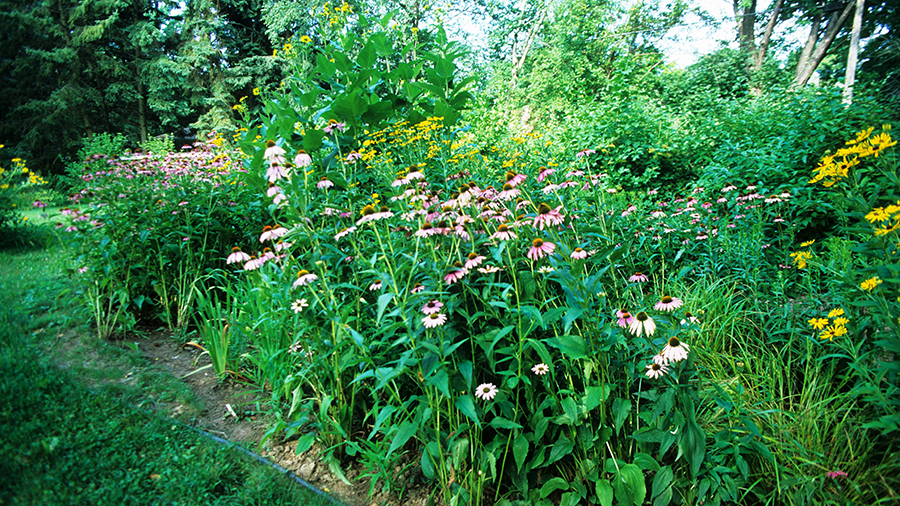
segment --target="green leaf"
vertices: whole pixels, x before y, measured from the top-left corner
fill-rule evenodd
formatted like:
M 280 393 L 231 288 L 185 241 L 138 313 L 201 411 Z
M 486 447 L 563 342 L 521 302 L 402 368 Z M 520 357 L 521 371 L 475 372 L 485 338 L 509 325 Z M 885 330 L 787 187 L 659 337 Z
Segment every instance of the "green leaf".
M 614 417 L 614 424 L 616 432 L 618 433 L 631 411 L 631 403 L 629 399 L 617 398 L 613 402 L 612 409 Z
M 519 433 L 513 441 L 513 452 L 517 467 L 517 471 L 521 472 L 523 465 L 528 454 L 529 442 L 523 433 Z
M 573 335 L 566 334 L 548 340 L 547 344 L 558 349 L 567 357 L 575 360 L 585 358 L 589 356 L 589 352 L 587 344 L 582 337 Z
M 601 479 L 596 482 L 595 491 L 598 498 L 598 501 L 601 506 L 612 506 L 614 495 L 613 489 L 609 481 L 605 479 Z
M 387 453 L 388 457 L 397 449 L 405 445 L 409 440 L 418 430 L 418 424 L 411 421 L 406 421 L 400 425 L 400 426 L 392 441 Z
M 520 429 L 523 427 L 521 425 L 505 418 L 498 416 L 492 419 L 489 425 L 492 427 L 500 429 Z
M 568 490 L 569 486 L 568 482 L 564 479 L 560 477 L 555 477 L 546 482 L 540 489 L 540 497 L 545 498 L 557 490 Z
M 385 310 L 388 304 L 394 297 L 393 293 L 388 292 L 383 294 L 378 297 L 377 306 L 376 326 L 380 324 Z
M 645 453 L 639 453 L 641 452 L 635 454 L 634 460 L 634 464 L 638 466 L 642 470 L 655 472 L 659 470 L 660 466 L 658 462 L 651 456 Z
M 564 457 L 573 451 L 574 443 L 565 436 L 563 436 L 555 442 L 551 450 L 549 458 L 544 465 L 548 466 Z
M 449 390 L 449 376 L 445 368 L 441 366 L 431 375 L 426 379 L 426 383 L 433 386 L 439 390 L 441 394 L 449 398 L 451 394 Z
M 457 398 L 454 406 L 476 424 L 480 429 L 481 423 L 478 417 L 473 398 L 471 395 L 465 395 Z
M 295 451 L 295 454 L 298 455 L 307 451 L 310 449 L 315 441 L 315 437 L 314 434 L 305 434 L 298 439 L 297 444 Z
M 613 485 L 617 502 L 621 504 L 632 504 L 636 506 L 641 506 L 646 496 L 646 486 L 642 471 L 635 464 L 626 464 L 620 468 L 614 480 Z
M 585 409 L 589 412 L 601 405 L 604 401 L 608 399 L 610 392 L 610 385 L 604 385 L 602 386 L 586 386 L 586 394 L 584 399 Z
M 376 59 L 376 47 L 372 40 L 369 40 L 361 50 L 357 59 L 357 62 L 362 69 L 369 69 L 373 67 Z

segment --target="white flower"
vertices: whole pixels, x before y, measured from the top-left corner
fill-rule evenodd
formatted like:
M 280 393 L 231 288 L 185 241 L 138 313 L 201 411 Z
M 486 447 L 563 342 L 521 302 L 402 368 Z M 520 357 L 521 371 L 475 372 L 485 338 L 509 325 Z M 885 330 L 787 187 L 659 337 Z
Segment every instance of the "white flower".
M 486 401 L 494 398 L 498 392 L 498 390 L 496 386 L 490 383 L 483 383 L 478 386 L 475 391 L 475 396 Z
M 307 299 L 303 298 L 302 299 L 298 299 L 294 301 L 291 307 L 294 313 L 298 313 L 303 312 L 304 308 L 309 307 Z

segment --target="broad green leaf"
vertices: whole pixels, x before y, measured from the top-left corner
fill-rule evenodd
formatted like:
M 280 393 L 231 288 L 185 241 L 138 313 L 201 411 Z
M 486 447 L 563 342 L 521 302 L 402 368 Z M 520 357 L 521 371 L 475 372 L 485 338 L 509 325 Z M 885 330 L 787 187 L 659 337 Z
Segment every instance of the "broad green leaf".
M 554 477 L 548 481 L 542 486 L 540 490 L 540 494 L 541 498 L 545 498 L 557 490 L 568 490 L 569 486 L 568 482 L 564 479 L 560 477 Z
M 587 344 L 582 337 L 573 335 L 566 334 L 548 340 L 547 344 L 558 349 L 568 358 L 575 360 L 585 358 L 589 356 L 589 352 Z
M 614 491 L 609 481 L 605 479 L 601 479 L 596 482 L 595 490 L 600 506 L 612 506 L 614 495 Z
M 475 422 L 478 427 L 482 427 L 478 417 L 473 398 L 471 395 L 465 395 L 457 398 L 454 404 L 456 408 L 474 422 Z
M 641 506 L 646 496 L 646 487 L 642 471 L 635 464 L 626 464 L 620 468 L 613 482 L 613 486 L 615 491 L 615 498 L 619 504 L 632 504 L 635 506 Z
M 521 472 L 523 465 L 528 454 L 529 444 L 530 444 L 524 434 L 520 433 L 515 438 L 513 442 L 513 452 L 517 467 L 517 472 Z
M 405 445 L 417 431 L 419 425 L 411 421 L 407 421 L 402 423 L 393 438 L 388 450 L 387 455 L 391 454 L 397 449 Z

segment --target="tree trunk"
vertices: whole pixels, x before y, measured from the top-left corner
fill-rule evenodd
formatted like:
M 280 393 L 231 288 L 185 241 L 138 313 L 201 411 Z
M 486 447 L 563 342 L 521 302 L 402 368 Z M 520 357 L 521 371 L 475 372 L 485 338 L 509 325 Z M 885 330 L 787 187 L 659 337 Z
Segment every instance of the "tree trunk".
M 770 15 L 765 31 L 758 50 L 755 56 L 753 71 L 757 72 L 761 69 L 764 62 L 769 44 L 783 4 L 783 0 L 777 0 Z
M 806 64 L 802 67 L 798 64 L 794 86 L 801 86 L 805 85 L 815 70 L 824 58 L 841 27 L 853 10 L 854 4 L 849 2 L 840 13 L 836 12 L 830 19 L 823 37 L 816 45 Z
M 513 59 L 513 65 L 512 74 L 509 87 L 514 89 L 519 72 L 523 66 L 527 55 L 531 48 L 537 33 L 539 31 L 547 11 L 545 8 L 538 12 L 538 16 L 536 20 L 529 31 L 527 38 L 522 47 L 521 55 L 517 56 L 515 53 L 515 46 L 514 44 Z
M 147 123 L 146 100 L 145 88 L 138 70 L 137 80 L 138 102 L 139 125 L 141 144 L 146 144 L 148 140 Z
M 818 39 L 818 34 L 821 23 L 821 12 L 816 12 L 813 17 L 807 42 L 799 58 L 796 69 L 795 76 L 795 81 L 799 76 L 800 70 L 806 67 L 808 61 Z
M 859 43 L 865 0 L 857 0 L 851 38 L 851 43 L 848 55 L 847 67 L 845 79 L 844 96 L 844 103 L 849 106 L 852 102 L 853 88 L 855 80 L 855 76 L 858 59 Z
M 750 0 L 750 6 L 745 8 L 741 6 L 741 0 L 732 0 L 734 12 L 736 18 L 738 34 L 738 40 L 740 48 L 745 54 L 751 55 L 755 50 L 755 23 L 757 0 Z

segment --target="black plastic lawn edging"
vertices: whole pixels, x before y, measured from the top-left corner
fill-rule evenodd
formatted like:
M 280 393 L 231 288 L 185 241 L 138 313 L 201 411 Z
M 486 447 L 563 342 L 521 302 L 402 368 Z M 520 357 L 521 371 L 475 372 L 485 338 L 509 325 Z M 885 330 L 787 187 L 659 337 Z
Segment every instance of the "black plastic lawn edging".
M 177 420 L 171 419 L 176 423 L 192 430 L 212 440 L 225 445 L 231 449 L 236 449 L 242 452 L 246 455 L 276 470 L 312 492 L 338 506 L 347 506 L 339 501 L 330 495 L 301 478 L 288 469 L 284 468 L 277 464 L 254 452 L 234 443 L 211 434 L 203 430 L 183 423 Z

